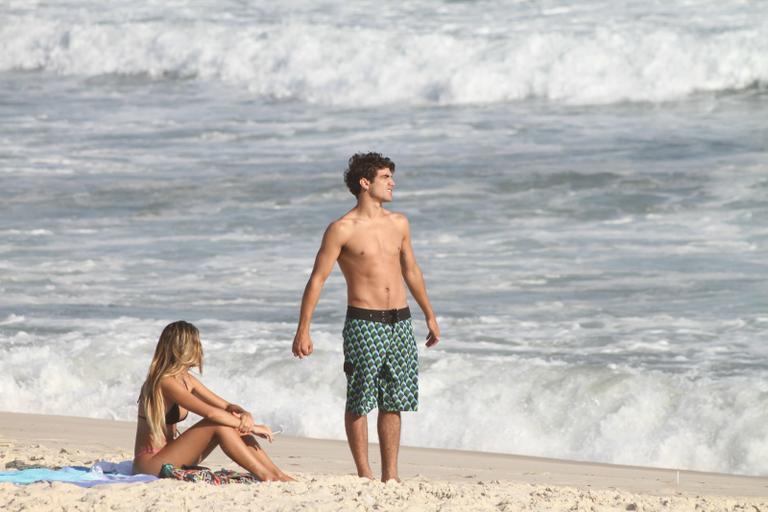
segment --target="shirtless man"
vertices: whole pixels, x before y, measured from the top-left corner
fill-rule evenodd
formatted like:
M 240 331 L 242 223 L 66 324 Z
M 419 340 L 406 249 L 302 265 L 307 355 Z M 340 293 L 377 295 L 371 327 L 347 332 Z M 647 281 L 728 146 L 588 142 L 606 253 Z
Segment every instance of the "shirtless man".
M 343 332 L 344 346 L 344 369 L 347 379 L 345 426 L 349 445 L 360 477 L 373 478 L 368 456 L 368 438 L 367 415 L 373 408 L 378 407 L 377 427 L 382 461 L 382 481 L 399 480 L 397 463 L 400 440 L 401 411 L 416 411 L 418 403 L 418 354 L 407 304 L 406 284 L 425 316 L 428 330 L 426 346 L 433 347 L 440 340 L 440 331 L 429 301 L 421 271 L 414 257 L 408 221 L 404 215 L 386 210 L 381 204 L 392 201 L 395 164 L 389 159 L 377 153 L 352 155 L 344 177 L 350 192 L 357 197 L 357 206 L 328 226 L 302 299 L 299 323 L 292 347 L 294 356 L 303 358 L 313 353 L 313 343 L 310 336 L 310 323 L 323 286 L 337 261 L 347 282 L 348 310 Z

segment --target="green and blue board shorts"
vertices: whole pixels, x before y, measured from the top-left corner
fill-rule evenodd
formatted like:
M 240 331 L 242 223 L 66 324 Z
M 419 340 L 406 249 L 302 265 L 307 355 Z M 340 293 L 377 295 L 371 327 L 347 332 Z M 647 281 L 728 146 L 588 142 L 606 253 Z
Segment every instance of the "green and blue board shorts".
M 409 308 L 386 310 L 370 310 L 349 306 L 343 332 L 344 369 L 347 379 L 347 389 L 346 410 L 360 416 L 368 414 L 375 406 L 384 411 L 416 411 L 418 407 L 418 352 L 414 337 Z

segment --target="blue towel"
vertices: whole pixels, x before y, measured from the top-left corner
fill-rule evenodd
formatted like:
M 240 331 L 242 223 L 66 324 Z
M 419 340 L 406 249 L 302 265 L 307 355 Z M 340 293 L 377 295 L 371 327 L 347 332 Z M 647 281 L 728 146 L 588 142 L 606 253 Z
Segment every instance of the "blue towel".
M 90 468 L 77 466 L 58 469 L 42 468 L 34 468 L 15 471 L 8 471 L 0 472 L 0 482 L 7 482 L 19 484 L 28 484 L 38 482 L 65 482 L 84 487 L 92 487 L 98 485 L 120 483 L 150 482 L 158 479 L 154 476 L 145 474 L 129 475 L 114 473 L 105 473 L 98 467 Z

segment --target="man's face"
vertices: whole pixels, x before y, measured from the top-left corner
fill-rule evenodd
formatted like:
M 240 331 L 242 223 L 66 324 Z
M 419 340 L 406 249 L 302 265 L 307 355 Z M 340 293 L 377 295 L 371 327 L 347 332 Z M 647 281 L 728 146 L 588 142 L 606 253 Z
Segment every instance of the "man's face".
M 378 169 L 375 179 L 370 184 L 368 192 L 373 198 L 383 202 L 390 202 L 393 198 L 393 191 L 395 184 L 391 170 L 387 168 Z

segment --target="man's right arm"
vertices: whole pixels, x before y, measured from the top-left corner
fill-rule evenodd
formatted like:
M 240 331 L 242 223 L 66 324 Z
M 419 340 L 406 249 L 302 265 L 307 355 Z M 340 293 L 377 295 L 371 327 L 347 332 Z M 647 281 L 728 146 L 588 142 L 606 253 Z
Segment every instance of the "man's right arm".
M 310 325 L 313 314 L 319 299 L 322 288 L 340 254 L 343 244 L 344 226 L 338 221 L 331 224 L 326 230 L 319 250 L 317 254 L 312 272 L 304 291 L 301 304 L 299 321 L 292 349 L 294 356 L 301 358 L 308 356 L 313 352 L 313 343 L 310 336 Z

